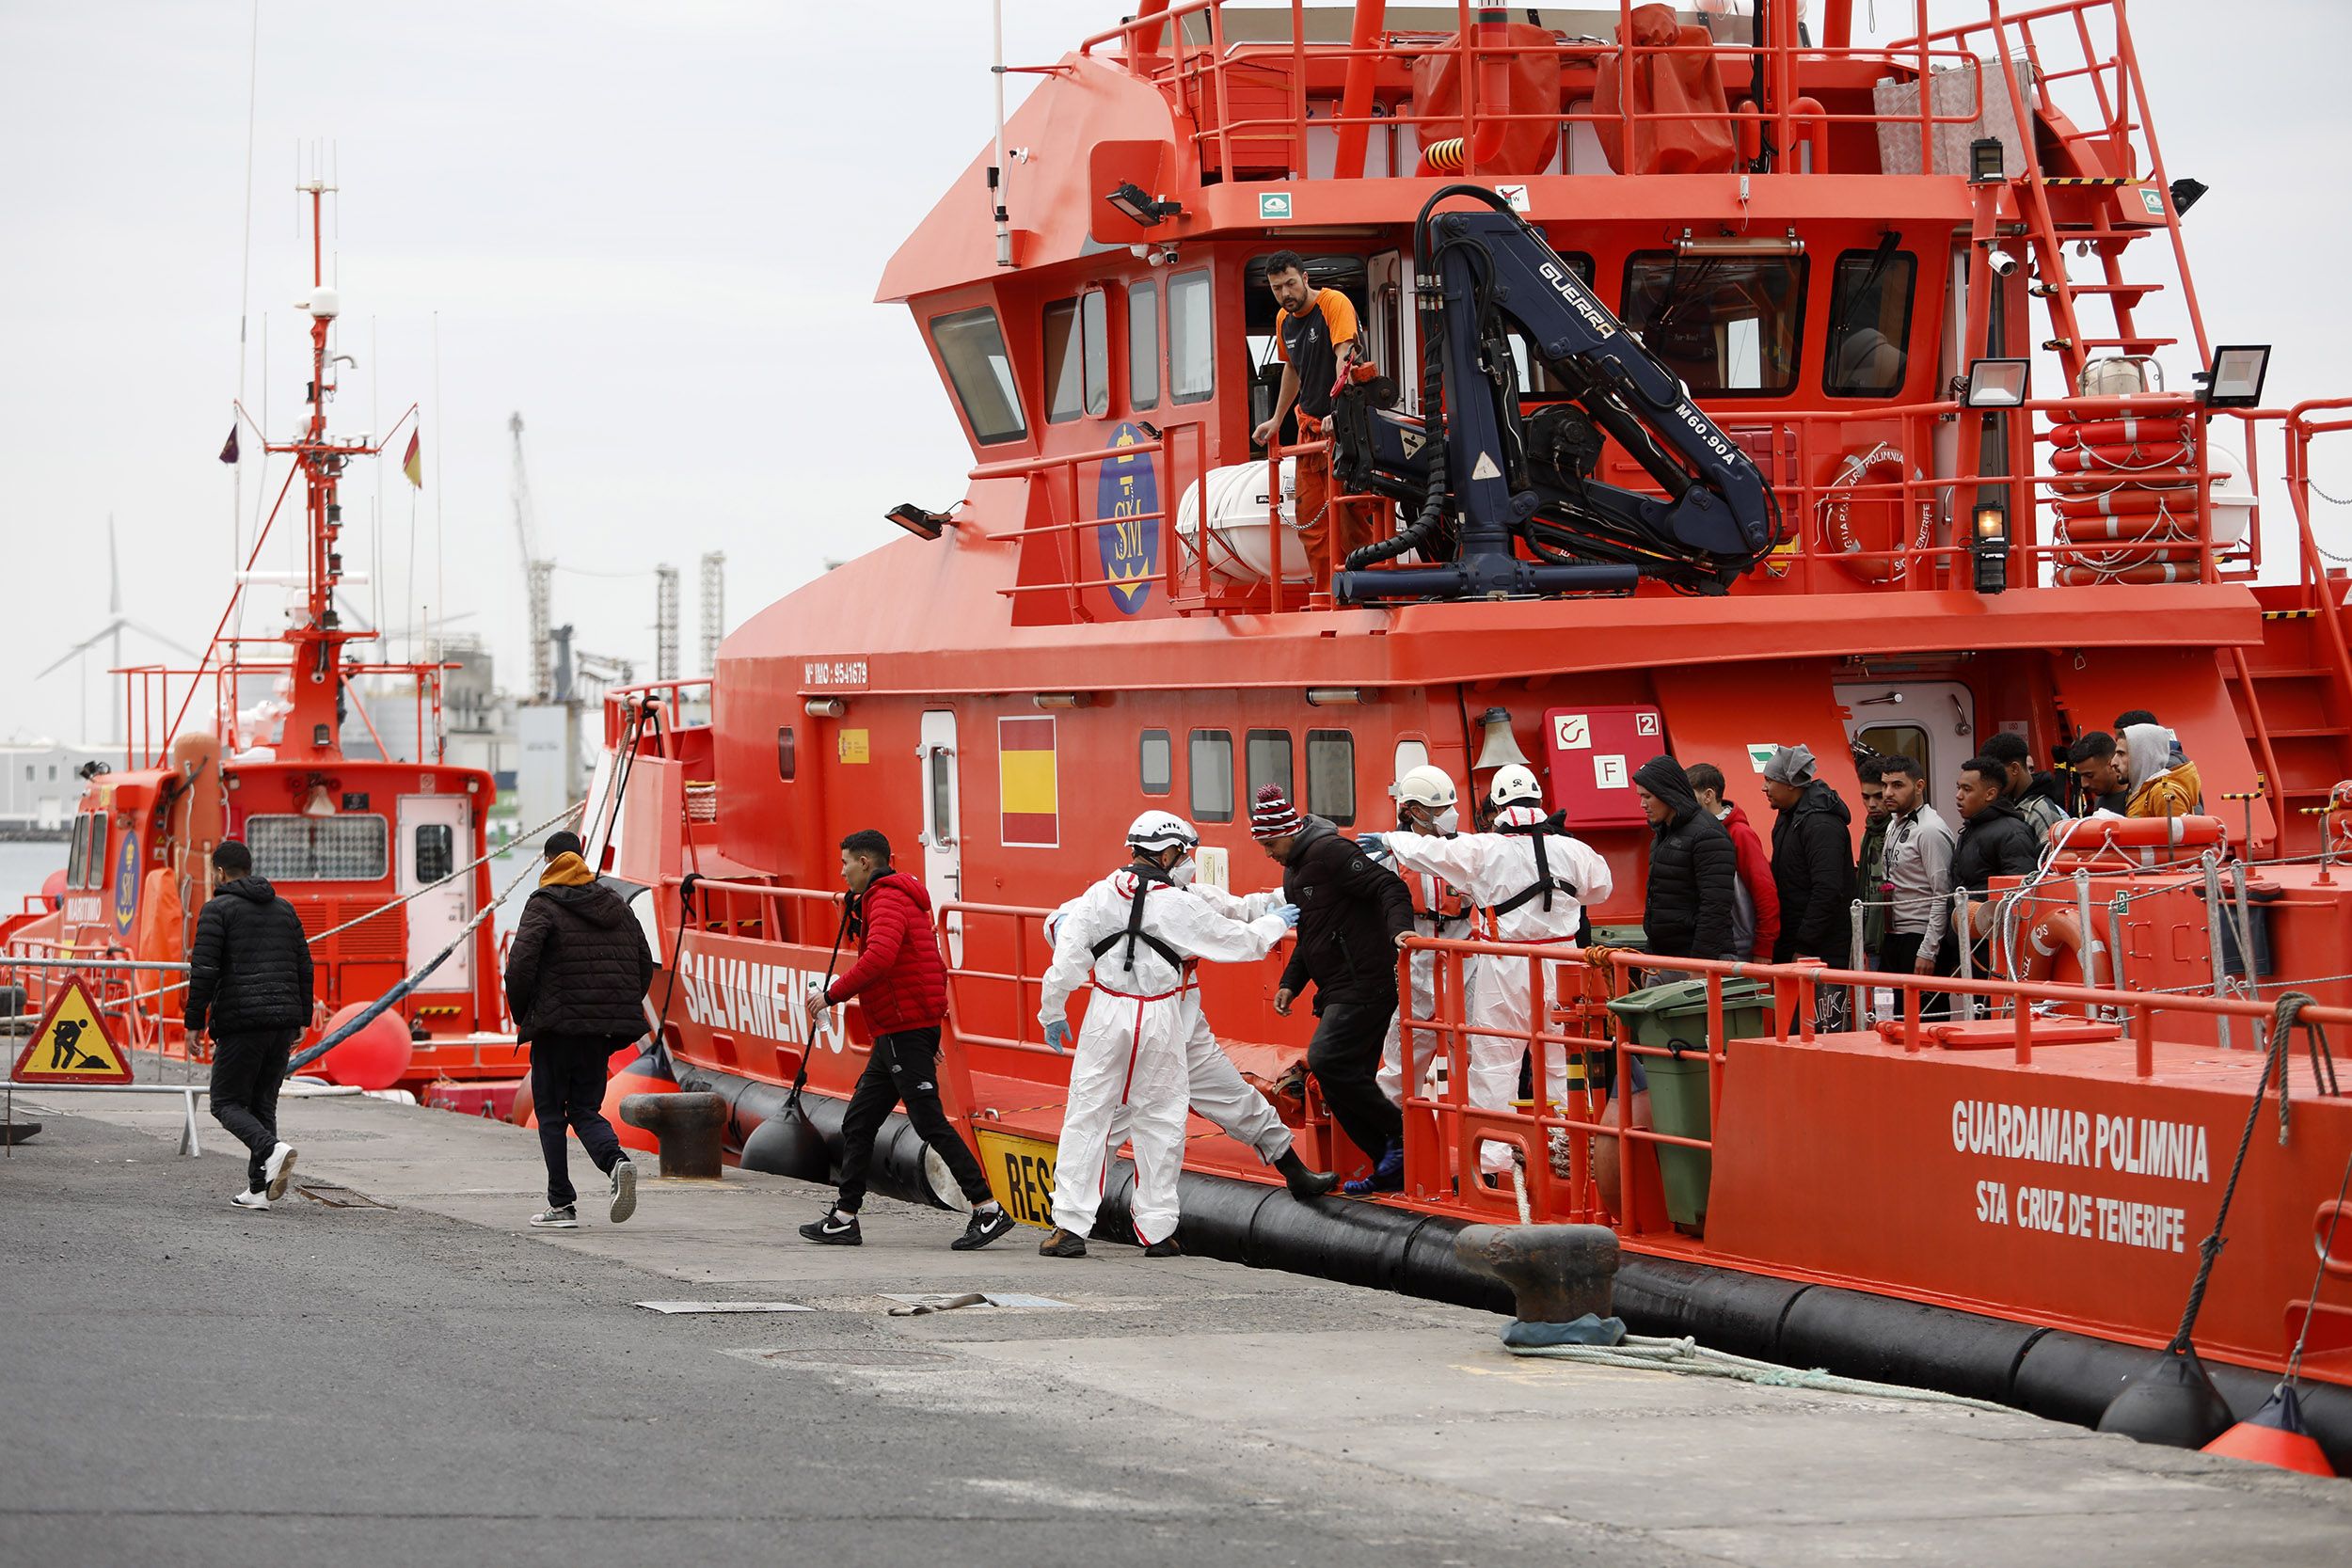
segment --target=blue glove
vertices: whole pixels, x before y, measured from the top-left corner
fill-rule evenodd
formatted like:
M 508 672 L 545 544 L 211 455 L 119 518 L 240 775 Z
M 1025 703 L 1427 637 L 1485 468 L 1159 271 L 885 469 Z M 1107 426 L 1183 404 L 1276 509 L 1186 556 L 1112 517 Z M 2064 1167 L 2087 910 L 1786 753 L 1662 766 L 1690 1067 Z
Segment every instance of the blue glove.
M 1357 841 L 1365 852 L 1371 855 L 1384 857 L 1389 854 L 1385 834 L 1375 832 L 1357 835 Z
M 1045 1043 L 1057 1053 L 1069 1053 L 1070 1025 L 1064 1021 L 1057 1020 L 1045 1025 Z
M 1272 911 L 1276 915 L 1282 920 L 1286 927 L 1294 929 L 1297 927 L 1300 917 L 1300 908 L 1295 904 L 1283 904 Z

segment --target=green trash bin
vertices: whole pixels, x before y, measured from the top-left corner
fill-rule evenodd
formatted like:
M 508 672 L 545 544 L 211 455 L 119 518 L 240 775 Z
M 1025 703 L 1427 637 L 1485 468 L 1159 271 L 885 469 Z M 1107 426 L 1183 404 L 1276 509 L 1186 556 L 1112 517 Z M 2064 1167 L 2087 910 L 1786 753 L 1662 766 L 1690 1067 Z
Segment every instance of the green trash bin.
M 1639 924 L 1597 925 L 1592 927 L 1592 938 L 1596 943 L 1612 947 L 1642 948 L 1646 944 L 1645 928 Z
M 1609 1004 L 1633 1044 L 1677 1051 L 1677 1055 L 1640 1057 L 1647 1079 L 1654 1130 L 1681 1138 L 1707 1139 L 1712 1135 L 1708 1091 L 1706 980 L 1694 978 L 1633 990 Z M 1706 1216 L 1712 1157 L 1706 1151 L 1661 1144 L 1658 1153 L 1669 1217 L 1677 1225 L 1696 1228 Z M 1728 1037 L 1755 1037 L 1767 1033 L 1771 1007 L 1771 989 L 1756 980 L 1725 980 L 1722 1013 Z

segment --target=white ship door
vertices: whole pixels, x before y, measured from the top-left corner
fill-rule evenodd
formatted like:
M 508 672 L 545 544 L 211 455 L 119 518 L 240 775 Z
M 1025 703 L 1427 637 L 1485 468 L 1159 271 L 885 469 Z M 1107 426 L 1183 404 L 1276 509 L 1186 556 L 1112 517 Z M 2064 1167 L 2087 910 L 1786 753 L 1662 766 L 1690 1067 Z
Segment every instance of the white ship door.
M 399 798 L 397 818 L 398 891 L 404 895 L 415 895 L 406 905 L 406 967 L 411 973 L 451 942 L 470 916 L 469 875 L 451 877 L 471 855 L 469 808 L 464 796 L 421 795 Z M 420 990 L 464 991 L 472 989 L 471 943 L 463 944 L 420 987 Z M 438 882 L 429 893 L 419 891 Z
M 922 716 L 920 748 L 924 862 L 923 879 L 935 907 L 961 899 L 961 876 L 960 791 L 956 741 L 956 714 L 951 710 L 926 710 Z M 945 924 L 949 966 L 960 967 L 962 960 L 962 916 L 951 913 Z
M 1835 698 L 1847 711 L 1846 728 L 1849 737 L 1886 755 L 1903 754 L 1917 760 L 1924 770 L 1929 802 L 1951 826 L 1959 827 L 1952 794 L 1961 766 L 1979 752 L 1971 690 L 1962 683 L 1947 681 L 1884 681 L 1837 684 Z

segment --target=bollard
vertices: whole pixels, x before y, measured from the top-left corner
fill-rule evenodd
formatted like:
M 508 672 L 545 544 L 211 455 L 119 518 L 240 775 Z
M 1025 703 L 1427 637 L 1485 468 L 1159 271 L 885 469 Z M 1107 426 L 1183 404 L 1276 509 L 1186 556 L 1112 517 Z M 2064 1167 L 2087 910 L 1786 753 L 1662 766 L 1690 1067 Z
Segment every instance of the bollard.
M 1619 1249 L 1615 1232 L 1607 1227 L 1588 1225 L 1473 1226 L 1464 1227 L 1454 1239 L 1454 1257 L 1467 1267 L 1501 1281 L 1514 1292 L 1516 1317 L 1526 1323 L 1569 1323 L 1587 1314 L 1605 1319 L 1613 1315 L 1613 1281 L 1618 1268 Z
M 658 1140 L 660 1173 L 665 1178 L 717 1180 L 722 1176 L 722 1132 L 726 1119 L 726 1103 L 722 1096 L 707 1091 L 626 1095 L 620 1102 L 620 1117 L 629 1125 L 652 1132 Z

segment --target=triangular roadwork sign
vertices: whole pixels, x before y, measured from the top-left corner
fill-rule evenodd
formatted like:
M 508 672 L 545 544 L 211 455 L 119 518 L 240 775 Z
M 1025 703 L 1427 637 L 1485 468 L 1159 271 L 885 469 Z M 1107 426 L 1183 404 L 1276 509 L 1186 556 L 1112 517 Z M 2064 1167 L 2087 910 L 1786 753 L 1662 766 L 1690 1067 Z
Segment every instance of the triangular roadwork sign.
M 80 976 L 69 975 L 50 1001 L 28 1044 L 16 1059 L 12 1076 L 18 1084 L 129 1085 L 133 1077 L 128 1058 L 116 1048 Z

